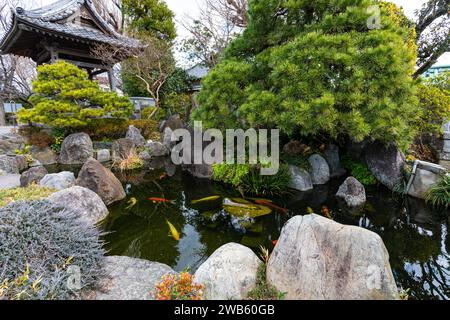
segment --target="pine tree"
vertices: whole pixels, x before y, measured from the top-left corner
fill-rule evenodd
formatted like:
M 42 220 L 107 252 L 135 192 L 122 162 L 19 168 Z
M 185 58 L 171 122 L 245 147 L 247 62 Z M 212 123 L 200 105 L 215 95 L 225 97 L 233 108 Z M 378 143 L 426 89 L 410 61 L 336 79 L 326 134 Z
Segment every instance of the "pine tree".
M 18 112 L 18 120 L 23 123 L 32 122 L 46 125 L 57 128 L 62 128 L 79 127 L 87 125 L 90 121 L 107 116 L 115 118 L 126 118 L 130 116 L 134 108 L 128 98 L 124 97 L 120 97 L 115 93 L 102 91 L 97 83 L 89 79 L 86 71 L 80 69 L 74 65 L 63 61 L 59 61 L 53 64 L 39 66 L 37 78 L 33 83 L 33 89 L 34 95 L 30 97 L 30 103 L 34 106 L 29 109 L 20 109 Z
M 247 29 L 226 50 L 225 57 L 205 79 L 198 100 L 200 106 L 194 114 L 194 119 L 203 120 L 206 127 L 254 127 L 277 128 L 289 135 L 298 132 L 303 135 L 327 135 L 331 137 L 346 136 L 358 141 L 368 138 L 396 144 L 405 148 L 414 136 L 413 124 L 418 112 L 414 81 L 412 76 L 416 59 L 413 28 L 398 8 L 389 7 L 383 2 L 364 0 L 259 0 L 249 2 L 249 23 Z M 378 4 L 381 14 L 378 28 L 373 28 L 367 23 L 377 19 L 373 4 Z

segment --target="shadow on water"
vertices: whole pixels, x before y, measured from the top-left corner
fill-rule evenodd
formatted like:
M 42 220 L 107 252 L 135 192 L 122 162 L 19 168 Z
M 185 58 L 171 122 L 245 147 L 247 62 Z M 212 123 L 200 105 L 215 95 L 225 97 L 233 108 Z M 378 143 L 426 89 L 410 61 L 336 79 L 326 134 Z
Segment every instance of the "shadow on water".
M 323 186 L 318 186 L 311 192 L 296 192 L 272 199 L 276 204 L 290 209 L 288 214 L 274 212 L 269 215 L 256 218 L 251 222 L 234 219 L 221 208 L 221 199 L 194 205 L 191 201 L 214 195 L 225 197 L 240 197 L 239 193 L 223 186 L 206 180 L 195 179 L 179 170 L 171 170 L 170 177 L 162 169 L 148 172 L 117 174 L 127 190 L 127 198 L 110 208 L 111 213 L 104 224 L 105 231 L 109 232 L 105 237 L 109 254 L 136 257 L 166 263 L 178 271 L 189 269 L 192 273 L 220 246 L 229 242 L 237 242 L 252 248 L 256 253 L 260 245 L 273 249 L 273 240 L 277 240 L 285 222 L 292 216 L 306 214 L 309 207 L 320 214 L 323 205 L 327 207 L 335 220 L 341 223 L 360 226 L 373 231 L 381 236 L 389 252 L 391 265 L 398 285 L 405 289 L 410 288 L 410 297 L 420 299 L 450 299 L 450 238 L 448 231 L 450 220 L 449 212 L 433 210 L 422 201 L 410 198 L 404 199 L 396 197 L 389 191 L 381 187 L 367 188 L 368 200 L 364 208 L 351 212 L 334 196 L 341 181 L 335 181 Z M 169 230 L 166 220 L 170 221 L 181 234 L 179 242 L 169 236 Z M 148 197 L 164 198 L 173 201 L 168 203 L 153 203 Z M 137 199 L 137 205 L 127 210 L 127 202 L 133 197 Z

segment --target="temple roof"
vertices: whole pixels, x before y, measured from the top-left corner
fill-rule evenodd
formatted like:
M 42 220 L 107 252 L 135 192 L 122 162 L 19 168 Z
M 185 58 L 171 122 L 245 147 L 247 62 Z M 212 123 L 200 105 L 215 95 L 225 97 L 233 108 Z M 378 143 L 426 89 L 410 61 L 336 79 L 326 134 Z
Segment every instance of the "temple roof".
M 11 48 L 18 39 L 21 31 L 41 34 L 73 41 L 77 42 L 92 43 L 104 43 L 127 48 L 136 48 L 141 46 L 137 40 L 123 36 L 114 29 L 111 25 L 107 23 L 97 11 L 91 0 L 60 0 L 55 3 L 33 10 L 25 10 L 19 6 L 12 13 L 12 22 L 9 29 L 0 41 L 0 50 L 4 53 L 10 53 Z M 83 19 L 83 23 L 79 22 Z

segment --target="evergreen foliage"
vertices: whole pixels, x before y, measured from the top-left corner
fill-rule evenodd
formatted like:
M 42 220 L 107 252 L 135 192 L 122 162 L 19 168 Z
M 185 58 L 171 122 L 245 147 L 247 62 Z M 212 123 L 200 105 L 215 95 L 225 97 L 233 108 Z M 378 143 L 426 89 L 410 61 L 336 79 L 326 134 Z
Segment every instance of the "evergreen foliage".
M 405 149 L 415 135 L 412 125 L 418 113 L 415 84 L 412 78 L 416 57 L 412 29 L 400 15 L 401 11 L 381 5 L 381 29 L 371 29 L 367 26 L 371 16 L 370 6 L 377 2 L 366 0 L 321 0 L 315 1 L 293 0 L 261 0 L 249 2 L 249 24 L 245 31 L 226 50 L 224 59 L 213 69 L 203 82 L 203 88 L 198 97 L 199 107 L 193 116 L 197 120 L 203 120 L 204 126 L 217 128 L 254 127 L 279 128 L 282 132 L 291 135 L 297 131 L 303 135 L 325 134 L 334 138 L 340 135 L 349 136 L 357 142 L 367 138 L 396 143 Z
M 30 122 L 47 125 L 56 128 L 67 128 L 84 126 L 93 120 L 104 117 L 123 118 L 128 118 L 131 114 L 133 110 L 133 106 L 127 97 L 119 97 L 116 93 L 110 92 L 105 92 L 100 89 L 98 83 L 90 80 L 86 71 L 80 69 L 74 65 L 63 61 L 59 61 L 53 64 L 39 66 L 37 78 L 33 83 L 33 89 L 34 95 L 30 97 L 30 101 L 33 107 L 29 109 L 20 109 L 18 112 L 18 120 L 23 123 Z

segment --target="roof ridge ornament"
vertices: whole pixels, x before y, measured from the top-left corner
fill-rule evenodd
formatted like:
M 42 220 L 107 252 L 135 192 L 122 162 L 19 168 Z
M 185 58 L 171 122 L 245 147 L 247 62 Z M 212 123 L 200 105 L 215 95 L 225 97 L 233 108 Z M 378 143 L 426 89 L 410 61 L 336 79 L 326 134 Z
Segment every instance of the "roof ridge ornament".
M 25 13 L 25 9 L 24 8 L 19 6 L 20 7 L 16 7 L 16 13 L 21 15 Z

